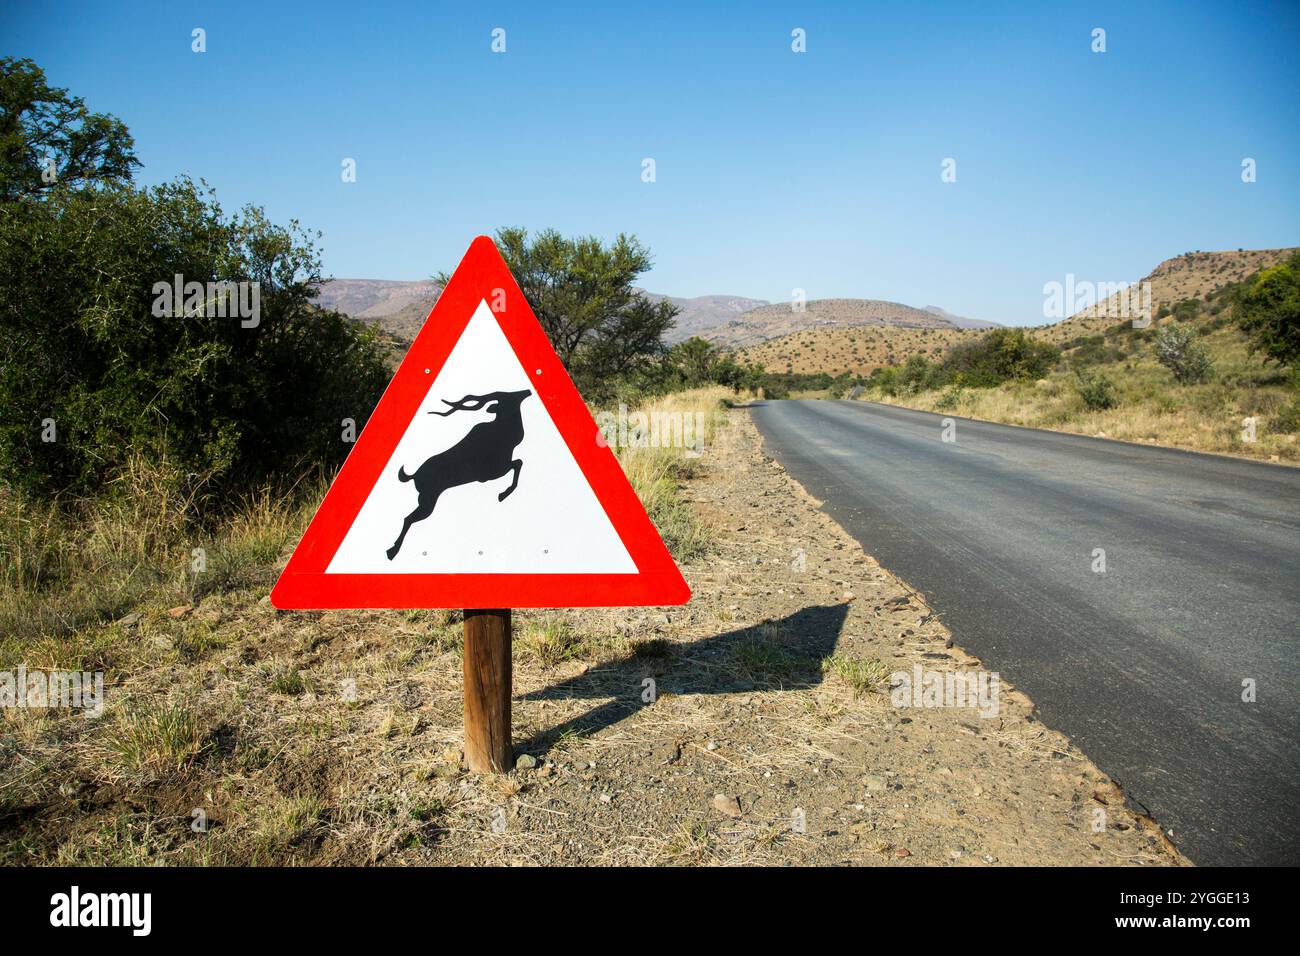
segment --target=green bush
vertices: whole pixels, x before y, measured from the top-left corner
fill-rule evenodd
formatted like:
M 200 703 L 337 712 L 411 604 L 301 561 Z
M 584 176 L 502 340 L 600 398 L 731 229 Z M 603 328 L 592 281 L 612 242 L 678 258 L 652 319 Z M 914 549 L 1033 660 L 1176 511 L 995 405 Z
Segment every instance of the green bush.
M 952 384 L 935 402 L 935 408 L 938 410 L 952 410 L 958 408 L 965 396 L 962 388 L 960 384 Z
M 1157 360 L 1172 372 L 1177 382 L 1181 384 L 1192 384 L 1202 382 L 1209 378 L 1213 370 L 1212 362 L 1208 353 L 1198 341 L 1194 329 L 1165 326 L 1157 335 L 1155 344 Z
M 1118 403 L 1118 398 L 1114 384 L 1107 378 L 1100 374 L 1094 373 L 1086 375 L 1080 374 L 1076 386 L 1076 390 L 1086 407 L 1091 410 L 1105 410 L 1115 407 Z
M 930 386 L 935 370 L 931 362 L 919 354 L 912 354 L 900 369 L 898 375 L 898 387 L 905 393 L 914 393 L 924 390 Z
M 1285 433 L 1300 432 L 1300 398 L 1280 409 L 1275 419 L 1274 423 L 1277 430 Z
M 959 375 L 963 383 L 972 387 L 993 387 L 1012 380 L 1041 378 L 1049 372 L 1059 359 L 1059 350 L 1050 344 L 1027 335 L 1022 328 L 997 328 L 973 341 L 959 343 L 951 348 L 939 367 L 938 383 L 952 381 Z
M 1254 349 L 1283 364 L 1294 364 L 1300 357 L 1300 253 L 1296 253 L 1285 263 L 1259 272 L 1239 291 L 1235 309 L 1235 316 L 1240 326 L 1251 338 Z
M 379 343 L 371 330 L 310 304 L 320 282 L 318 250 L 296 222 L 279 228 L 253 206 L 227 217 L 209 191 L 185 178 L 144 191 L 123 184 L 81 189 L 62 188 L 4 203 L 0 213 L 0 327 L 7 355 L 0 367 L 0 479 L 40 495 L 90 494 L 141 463 L 167 470 L 189 494 L 200 484 L 216 493 L 243 492 L 273 476 L 301 473 L 304 465 L 336 465 L 351 447 L 342 440 L 343 418 L 354 419 L 358 433 L 387 380 Z M 258 304 L 255 318 L 219 306 L 206 282 L 246 283 L 244 305 Z M 160 292 L 177 277 L 206 285 L 175 317 Z
M 862 380 L 846 373 L 836 377 L 826 373 L 774 373 L 764 372 L 761 366 L 751 367 L 753 373 L 751 388 L 762 387 L 766 397 L 773 399 L 785 398 L 793 391 L 829 391 L 834 397 L 838 397 L 855 384 L 859 384 Z
M 1075 349 L 1070 356 L 1071 365 L 1077 366 L 1114 363 L 1121 360 L 1123 356 L 1122 350 L 1115 346 L 1106 344 L 1106 336 L 1099 334 L 1078 338 L 1066 344 L 1066 348 Z
M 885 366 L 874 370 L 870 376 L 869 383 L 880 390 L 884 395 L 892 397 L 897 395 L 898 389 L 898 369 L 893 366 Z

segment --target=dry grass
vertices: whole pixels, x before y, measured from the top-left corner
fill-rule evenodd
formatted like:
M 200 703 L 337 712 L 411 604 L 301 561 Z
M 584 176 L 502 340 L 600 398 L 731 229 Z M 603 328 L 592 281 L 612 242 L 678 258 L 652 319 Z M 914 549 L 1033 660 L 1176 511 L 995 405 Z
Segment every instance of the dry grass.
M 74 646 L 92 629 L 135 608 L 143 612 L 193 603 L 205 595 L 268 583 L 266 569 L 300 529 L 306 516 L 302 502 L 318 500 L 323 485 L 308 493 L 277 497 L 266 491 L 250 496 L 223 519 L 196 520 L 203 503 L 174 491 L 175 486 L 143 468 L 116 482 L 99 501 L 35 502 L 7 489 L 0 489 L 0 666 L 13 659 L 17 648 L 29 655 L 35 645 L 59 642 L 61 647 Z
M 834 674 L 852 688 L 855 694 L 861 694 L 869 692 L 888 680 L 891 671 L 888 665 L 877 659 L 869 659 L 855 658 L 839 653 L 827 656 L 822 662 L 823 671 Z
M 695 447 L 689 448 L 672 445 L 655 447 L 631 441 L 625 446 L 616 448 L 618 458 L 634 489 L 672 554 L 678 561 L 689 561 L 703 554 L 708 548 L 709 532 L 680 500 L 679 491 L 681 481 L 696 474 L 719 425 L 725 419 L 722 410 L 723 402 L 734 398 L 731 391 L 720 386 L 672 394 L 643 406 L 639 410 L 652 420 L 656 416 L 670 420 L 689 420 L 692 424 L 688 432 L 695 436 Z M 689 429 L 683 428 L 680 433 L 686 435 Z
M 110 730 L 104 744 L 113 758 L 126 772 L 181 772 L 201 757 L 210 745 L 205 730 L 193 712 L 180 705 L 150 704 L 126 713 L 115 730 Z
M 1018 382 L 991 389 L 934 390 L 892 398 L 872 389 L 860 397 L 866 400 L 890 402 L 927 411 L 948 412 L 983 420 L 1152 444 L 1284 462 L 1300 461 L 1300 437 L 1290 409 L 1298 397 L 1281 370 L 1249 352 L 1245 338 L 1230 325 L 1214 328 L 1211 321 L 1197 322 L 1206 332 L 1201 339 L 1215 363 L 1211 382 L 1182 386 L 1155 359 L 1151 346 L 1158 329 L 1174 320 L 1167 319 L 1135 334 L 1127 354 L 1118 360 L 1088 367 L 1088 371 L 1104 376 L 1115 386 L 1116 406 L 1099 410 L 1088 408 L 1080 394 L 1069 351 L 1061 367 L 1038 382 Z M 1255 417 L 1254 440 L 1250 441 L 1244 418 Z
M 525 622 L 515 641 L 514 648 L 517 653 L 521 651 L 543 667 L 552 668 L 566 661 L 582 658 L 586 649 L 584 637 L 565 620 L 555 616 L 543 616 Z

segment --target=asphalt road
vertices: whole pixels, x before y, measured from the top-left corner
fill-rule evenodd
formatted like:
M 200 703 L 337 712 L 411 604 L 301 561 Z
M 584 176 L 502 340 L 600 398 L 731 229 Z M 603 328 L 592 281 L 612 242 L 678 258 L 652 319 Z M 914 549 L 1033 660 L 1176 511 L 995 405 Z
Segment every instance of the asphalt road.
M 872 555 L 925 596 L 961 644 L 1034 698 L 1044 723 L 1065 733 L 1162 824 L 1182 851 L 1198 864 L 1300 864 L 1300 469 L 954 418 L 956 441 L 942 441 L 943 416 L 864 402 L 782 401 L 756 404 L 752 412 L 770 451 Z M 1257 701 L 1243 702 L 1243 680 L 1255 681 Z M 1094 548 L 1105 551 L 1105 573 L 1094 572 Z

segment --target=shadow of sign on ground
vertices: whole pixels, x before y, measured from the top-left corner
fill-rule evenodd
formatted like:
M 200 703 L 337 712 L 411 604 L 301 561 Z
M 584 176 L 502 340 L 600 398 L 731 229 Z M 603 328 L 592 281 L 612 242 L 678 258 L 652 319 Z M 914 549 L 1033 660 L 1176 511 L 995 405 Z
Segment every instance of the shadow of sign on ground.
M 614 698 L 557 726 L 546 729 L 521 742 L 519 752 L 542 753 L 566 736 L 593 736 L 652 704 L 647 698 L 645 679 L 653 679 L 656 694 L 696 695 L 741 693 L 759 690 L 800 690 L 818 686 L 823 679 L 822 660 L 835 651 L 849 609 L 845 604 L 807 607 L 780 619 L 766 621 L 682 644 L 658 640 L 588 671 L 517 698 L 528 701 L 587 700 Z

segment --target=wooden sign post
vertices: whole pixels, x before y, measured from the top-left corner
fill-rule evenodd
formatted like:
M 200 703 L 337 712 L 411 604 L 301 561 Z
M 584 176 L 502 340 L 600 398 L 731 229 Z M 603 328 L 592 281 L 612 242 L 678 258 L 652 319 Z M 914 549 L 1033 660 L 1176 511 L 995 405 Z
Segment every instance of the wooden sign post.
M 512 768 L 511 699 L 512 692 L 511 609 L 465 609 L 464 614 L 464 752 L 469 769 L 474 772 L 505 772 Z
M 271 593 L 276 608 L 464 608 L 464 750 L 470 770 L 502 772 L 513 769 L 511 731 L 511 608 L 677 605 L 687 602 L 691 593 L 615 456 L 490 237 L 478 237 L 453 273 L 360 435 Z

